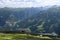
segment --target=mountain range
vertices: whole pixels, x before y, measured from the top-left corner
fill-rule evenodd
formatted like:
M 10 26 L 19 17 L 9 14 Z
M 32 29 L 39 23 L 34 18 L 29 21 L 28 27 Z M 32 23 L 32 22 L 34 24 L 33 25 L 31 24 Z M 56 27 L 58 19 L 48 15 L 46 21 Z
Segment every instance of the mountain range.
M 45 33 L 50 33 L 55 32 L 55 33 L 60 35 L 60 31 L 59 33 L 60 29 L 60 7 L 58 6 L 52 6 L 50 7 L 40 7 L 32 8 L 34 7 L 30 8 L 10 8 L 4 7 L 6 8 L 0 8 L 0 31 L 21 31 L 18 29 L 23 28 L 27 28 L 31 30 L 31 33 L 34 33 L 32 32 L 37 33 L 42 33 L 40 32 Z

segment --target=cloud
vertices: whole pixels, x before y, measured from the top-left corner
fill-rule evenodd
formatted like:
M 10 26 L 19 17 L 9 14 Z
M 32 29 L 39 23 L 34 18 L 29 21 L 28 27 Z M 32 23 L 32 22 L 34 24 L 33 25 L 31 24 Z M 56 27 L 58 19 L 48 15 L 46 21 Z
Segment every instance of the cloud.
M 38 7 L 42 6 L 55 5 L 60 5 L 60 0 L 0 0 L 0 7 Z
M 4 6 L 2 7 L 32 7 L 34 5 L 35 7 L 35 3 L 34 2 L 30 0 L 31 1 L 25 0 L 21 1 L 23 0 L 18 1 L 20 0 L 16 1 L 17 0 L 3 0 L 1 1 L 0 2 L 0 6 L 1 8 L 3 4 Z

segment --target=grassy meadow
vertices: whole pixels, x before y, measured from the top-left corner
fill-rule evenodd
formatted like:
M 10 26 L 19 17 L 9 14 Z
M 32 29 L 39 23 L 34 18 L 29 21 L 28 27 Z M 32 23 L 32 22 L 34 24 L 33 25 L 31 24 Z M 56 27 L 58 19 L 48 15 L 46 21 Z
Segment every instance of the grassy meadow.
M 52 38 L 45 36 L 36 36 L 28 34 L 8 34 L 0 33 L 0 40 L 60 40 L 60 38 Z

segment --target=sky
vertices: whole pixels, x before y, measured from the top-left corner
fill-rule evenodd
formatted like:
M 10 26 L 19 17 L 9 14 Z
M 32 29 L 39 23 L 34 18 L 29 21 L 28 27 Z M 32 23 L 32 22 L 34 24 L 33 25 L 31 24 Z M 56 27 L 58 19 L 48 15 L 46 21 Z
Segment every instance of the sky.
M 60 7 L 60 0 L 0 0 L 0 7 L 14 7 L 12 8 L 17 7 L 39 7 L 44 6 L 42 7 L 46 6 L 48 6 L 51 5 L 49 6 L 55 5 L 59 5 Z

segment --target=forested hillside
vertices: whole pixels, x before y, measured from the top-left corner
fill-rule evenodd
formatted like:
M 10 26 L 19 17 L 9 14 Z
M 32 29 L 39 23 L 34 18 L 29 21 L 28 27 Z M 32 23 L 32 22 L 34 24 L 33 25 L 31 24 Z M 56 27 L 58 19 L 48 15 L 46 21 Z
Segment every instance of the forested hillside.
M 6 31 L 4 30 L 8 31 L 6 30 L 17 31 L 21 31 L 18 29 L 23 28 L 27 28 L 31 30 L 31 33 L 34 33 L 32 32 L 36 33 L 40 33 L 41 32 L 46 33 L 50 33 L 54 32 L 58 34 L 60 34 L 59 30 L 60 32 L 60 7 L 53 7 L 46 9 L 45 7 L 45 9 L 38 7 L 40 8 L 14 8 L 16 9 L 12 8 L 0 8 L 0 31 Z

